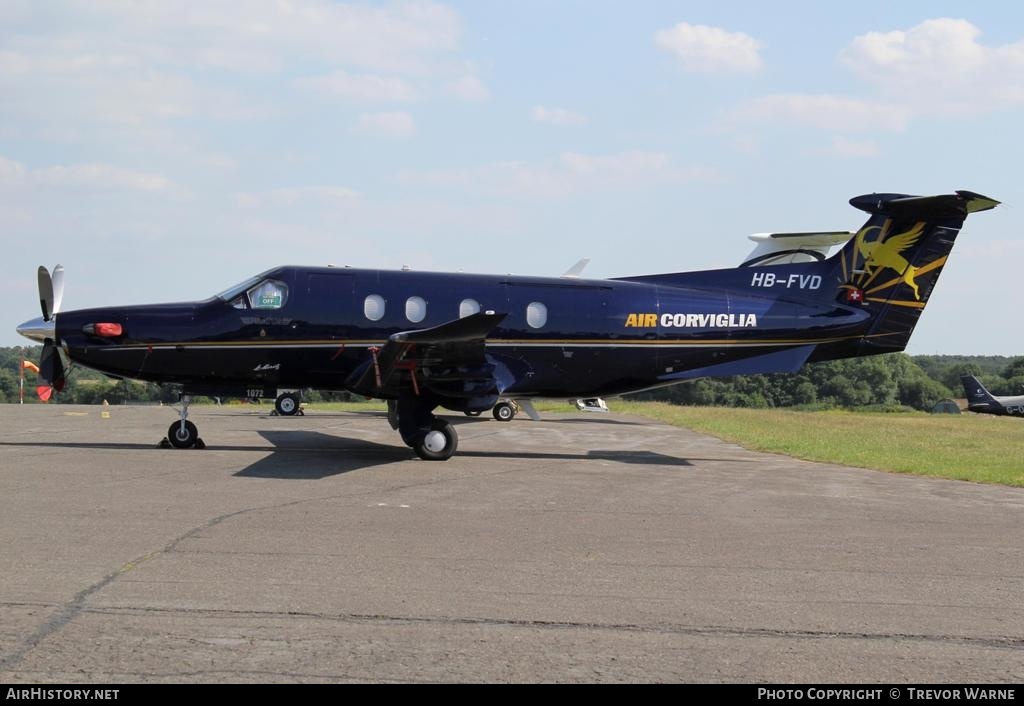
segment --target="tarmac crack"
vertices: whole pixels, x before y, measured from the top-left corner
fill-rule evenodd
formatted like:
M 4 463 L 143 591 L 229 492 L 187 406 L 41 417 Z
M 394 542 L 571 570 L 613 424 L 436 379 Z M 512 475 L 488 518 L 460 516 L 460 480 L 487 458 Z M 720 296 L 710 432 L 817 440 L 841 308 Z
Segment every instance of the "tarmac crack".
M 49 637 L 59 632 L 77 617 L 86 611 L 88 599 L 143 563 L 175 551 L 180 544 L 230 519 L 250 513 L 284 508 L 310 502 L 319 502 L 333 499 L 355 497 L 450 482 L 456 478 L 440 478 L 422 482 L 403 483 L 384 489 L 379 488 L 361 492 L 298 499 L 276 504 L 245 508 L 217 516 L 179 536 L 160 549 L 147 553 L 129 561 L 111 573 L 79 592 L 59 610 L 44 622 L 16 648 L 7 655 L 0 656 L 0 671 L 11 670 L 21 663 L 30 652 Z
M 391 623 L 397 625 L 477 626 L 522 629 L 559 630 L 585 630 L 691 636 L 750 638 L 754 637 L 809 640 L 830 639 L 883 641 L 887 640 L 965 645 L 1012 650 L 1024 650 L 1024 637 L 945 635 L 939 634 L 866 632 L 722 626 L 668 625 L 578 621 L 559 621 L 481 617 L 427 616 L 350 613 L 332 613 L 300 611 L 236 611 L 221 609 L 201 609 L 122 606 L 104 606 L 84 609 L 91 614 L 173 615 L 177 614 L 232 618 L 242 617 L 320 620 L 335 622 L 370 623 Z

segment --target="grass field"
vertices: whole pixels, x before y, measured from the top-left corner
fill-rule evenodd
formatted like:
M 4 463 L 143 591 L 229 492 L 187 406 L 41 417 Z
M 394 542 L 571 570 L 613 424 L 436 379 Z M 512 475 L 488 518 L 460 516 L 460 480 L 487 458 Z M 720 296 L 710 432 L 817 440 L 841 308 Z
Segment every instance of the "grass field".
M 654 420 L 712 435 L 755 450 L 784 454 L 799 458 L 904 473 L 1024 487 L 1024 419 L 965 413 L 961 415 L 934 415 L 923 413 L 876 413 L 841 411 L 816 411 L 764 410 L 710 407 L 686 407 L 654 402 L 631 402 L 615 399 L 608 402 L 614 413 L 637 414 Z M 312 404 L 309 408 L 353 411 L 385 408 L 383 402 Z M 546 401 L 535 404 L 541 412 L 576 412 L 573 406 L 563 402 Z
M 636 413 L 659 421 L 688 428 L 741 444 L 746 448 L 789 455 L 800 458 L 896 472 L 1024 487 L 1024 419 L 965 413 L 961 415 L 934 415 L 923 413 L 866 413 L 843 411 L 818 411 L 762 410 L 704 407 L 682 407 L 659 403 L 633 403 L 618 401 L 612 407 L 617 412 Z

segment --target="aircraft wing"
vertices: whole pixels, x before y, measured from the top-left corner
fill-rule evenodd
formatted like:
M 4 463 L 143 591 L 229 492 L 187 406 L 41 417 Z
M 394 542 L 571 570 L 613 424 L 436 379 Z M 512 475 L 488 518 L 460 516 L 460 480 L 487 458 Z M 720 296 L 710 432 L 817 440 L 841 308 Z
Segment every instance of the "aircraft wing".
M 505 318 L 506 314 L 478 313 L 431 328 L 394 333 L 382 347 L 369 349 L 370 357 L 350 375 L 346 382 L 349 388 L 365 396 L 393 398 L 406 389 L 418 395 L 425 391 L 443 397 L 469 398 L 492 394 L 495 386 L 493 368 L 485 359 L 485 339 Z

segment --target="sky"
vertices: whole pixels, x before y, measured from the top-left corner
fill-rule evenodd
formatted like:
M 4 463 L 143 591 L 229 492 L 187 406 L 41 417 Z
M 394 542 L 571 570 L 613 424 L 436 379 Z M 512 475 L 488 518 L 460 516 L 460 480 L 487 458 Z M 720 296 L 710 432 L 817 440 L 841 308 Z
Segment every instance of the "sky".
M 66 267 L 65 308 L 202 299 L 277 264 L 299 264 L 559 276 L 582 256 L 592 259 L 585 276 L 606 277 L 736 266 L 752 247 L 746 235 L 771 231 L 856 230 L 866 218 L 847 201 L 866 192 L 937 194 L 967 188 L 1005 203 L 969 218 L 907 350 L 914 354 L 1024 355 L 1024 327 L 1020 310 L 1024 261 L 1024 4 L 1013 2 L 683 2 L 572 0 L 347 3 L 324 0 L 141 0 L 4 0 L 0 12 L 0 266 L 9 296 L 0 316 L 0 345 L 22 345 L 14 326 L 38 315 L 36 267 Z

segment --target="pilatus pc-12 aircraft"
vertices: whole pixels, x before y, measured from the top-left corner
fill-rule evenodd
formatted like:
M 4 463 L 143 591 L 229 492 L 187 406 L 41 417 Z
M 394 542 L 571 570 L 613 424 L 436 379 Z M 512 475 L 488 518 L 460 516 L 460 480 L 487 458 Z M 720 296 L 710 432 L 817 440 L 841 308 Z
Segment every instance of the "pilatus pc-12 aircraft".
M 278 389 L 311 388 L 347 391 L 389 401 L 389 421 L 421 459 L 442 460 L 454 455 L 459 440 L 452 425 L 432 413 L 439 407 L 472 414 L 490 409 L 498 399 L 606 397 L 711 376 L 798 371 L 807 362 L 903 351 L 968 214 L 993 208 L 998 201 L 962 190 L 954 194 L 927 197 L 871 193 L 849 203 L 871 215 L 859 232 L 840 234 L 846 245 L 828 259 L 813 245 L 834 240 L 837 234 L 772 234 L 776 255 L 753 257 L 738 268 L 598 280 L 286 266 L 269 270 L 206 300 L 184 303 L 60 311 L 64 269 L 38 271 L 42 317 L 21 325 L 19 333 L 43 343 L 41 378 L 58 390 L 65 381 L 63 358 L 114 377 L 182 385 L 180 417 L 167 431 L 171 445 L 183 448 L 197 445 L 198 430 L 187 418 L 191 395 L 273 396 Z
M 1000 416 L 1015 416 L 1024 417 L 1024 395 L 1014 396 L 992 396 L 976 377 L 972 375 L 961 376 L 961 380 L 968 402 L 968 411 L 989 414 Z

